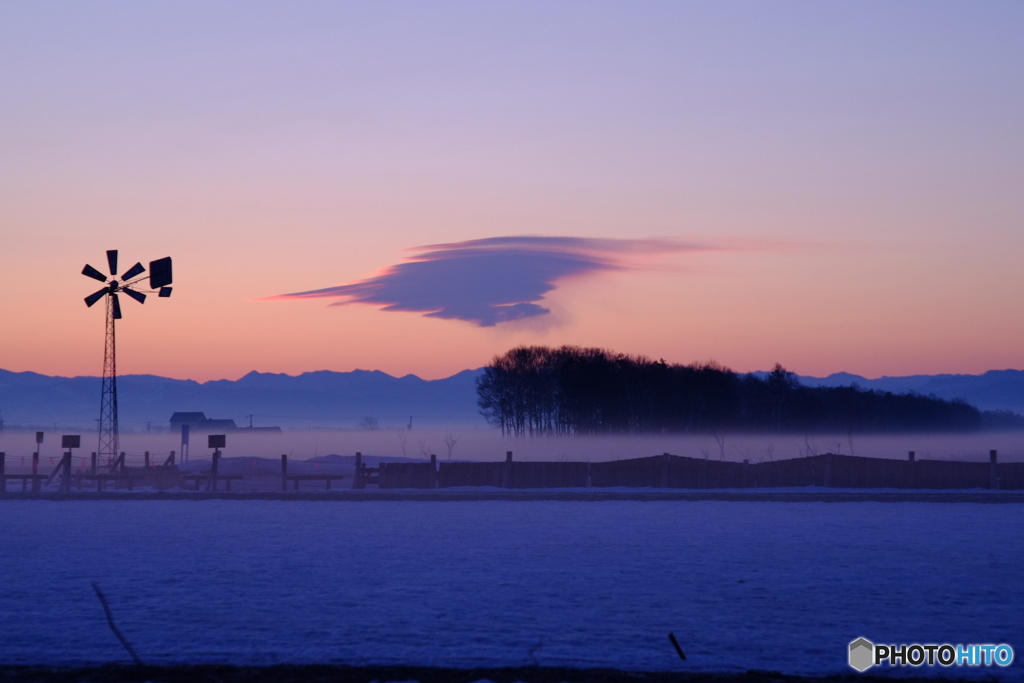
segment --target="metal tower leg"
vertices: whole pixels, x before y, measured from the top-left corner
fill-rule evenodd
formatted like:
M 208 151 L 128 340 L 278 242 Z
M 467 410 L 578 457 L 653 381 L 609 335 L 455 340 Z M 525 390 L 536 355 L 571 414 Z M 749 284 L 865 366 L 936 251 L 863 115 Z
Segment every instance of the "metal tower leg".
M 106 329 L 103 374 L 102 379 L 98 453 L 100 458 L 104 456 L 109 456 L 108 462 L 112 462 L 117 458 L 119 451 L 119 435 L 116 378 L 115 327 L 114 305 L 116 300 L 109 295 L 106 299 Z

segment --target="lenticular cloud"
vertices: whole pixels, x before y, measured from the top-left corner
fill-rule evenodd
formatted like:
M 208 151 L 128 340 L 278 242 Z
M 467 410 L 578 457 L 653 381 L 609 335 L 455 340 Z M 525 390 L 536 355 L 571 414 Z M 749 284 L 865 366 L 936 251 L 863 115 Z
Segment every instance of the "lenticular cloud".
M 387 267 L 378 274 L 353 283 L 271 297 L 276 299 L 337 298 L 332 305 L 367 304 L 382 306 L 382 310 L 420 312 L 429 317 L 462 320 L 482 327 L 549 314 L 550 310 L 537 303 L 565 277 L 631 269 L 630 257 L 702 250 L 708 247 L 664 239 L 598 239 L 544 236 L 509 236 L 419 247 L 401 263 Z

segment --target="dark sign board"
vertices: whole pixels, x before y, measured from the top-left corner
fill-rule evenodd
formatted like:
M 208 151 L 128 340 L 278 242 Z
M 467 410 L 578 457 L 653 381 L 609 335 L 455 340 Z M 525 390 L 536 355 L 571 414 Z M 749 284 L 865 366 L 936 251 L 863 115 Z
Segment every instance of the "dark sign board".
M 208 447 L 216 449 L 226 447 L 226 435 L 216 435 L 212 434 L 208 436 Z
M 44 437 L 44 432 L 38 431 L 36 433 L 36 443 L 39 444 L 43 443 Z
M 61 444 L 62 448 L 66 448 L 71 449 L 80 447 L 80 435 L 62 435 L 62 442 Z

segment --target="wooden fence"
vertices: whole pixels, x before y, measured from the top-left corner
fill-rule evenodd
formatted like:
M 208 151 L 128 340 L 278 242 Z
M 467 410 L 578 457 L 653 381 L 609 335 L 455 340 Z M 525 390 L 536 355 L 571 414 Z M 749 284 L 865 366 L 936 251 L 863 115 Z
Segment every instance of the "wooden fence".
M 758 463 L 718 461 L 667 454 L 606 462 L 515 462 L 510 451 L 503 462 L 443 462 L 438 466 L 435 457 L 428 463 L 380 463 L 378 486 L 383 489 L 473 487 L 526 488 L 637 487 L 702 489 L 731 488 L 781 488 L 814 486 L 839 488 L 948 489 L 980 488 L 1024 490 L 1024 463 L 998 463 L 995 451 L 991 451 L 989 462 L 917 460 L 912 452 L 906 460 L 827 454 Z
M 1024 463 L 999 463 L 996 451 L 990 451 L 988 462 L 918 460 L 912 451 L 905 460 L 826 454 L 791 459 L 753 463 L 694 458 L 667 454 L 605 462 L 516 462 L 509 451 L 503 462 L 438 462 L 434 455 L 429 462 L 382 462 L 376 467 L 367 466 L 358 452 L 351 487 L 359 490 L 375 484 L 381 489 L 423 489 L 465 487 L 493 487 L 510 489 L 642 487 L 678 489 L 724 489 L 805 487 L 907 489 L 1024 489 Z M 243 480 L 243 475 L 218 473 L 219 451 L 215 453 L 209 472 L 186 474 L 173 465 L 173 454 L 163 466 L 136 468 L 119 467 L 115 472 L 98 473 L 94 459 L 90 471 L 72 476 L 68 452 L 51 475 L 40 474 L 34 462 L 32 474 L 5 473 L 5 455 L 0 452 L 0 494 L 7 493 L 10 480 L 24 492 L 39 492 L 43 483 L 60 476 L 61 491 L 69 491 L 73 477 L 80 488 L 88 482 L 101 491 L 106 482 L 121 486 L 155 486 L 163 490 L 187 482 L 214 492 L 222 480 L 230 492 L 232 480 Z M 321 485 L 326 489 L 350 476 L 334 472 L 312 474 L 289 473 L 287 455 L 281 455 L 281 490 L 300 490 L 300 482 Z

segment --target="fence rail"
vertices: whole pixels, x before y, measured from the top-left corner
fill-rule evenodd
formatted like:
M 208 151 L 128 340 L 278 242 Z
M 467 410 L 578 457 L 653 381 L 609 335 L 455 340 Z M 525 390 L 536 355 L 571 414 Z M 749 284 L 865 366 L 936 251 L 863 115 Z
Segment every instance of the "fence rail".
M 906 460 L 863 457 L 830 453 L 790 459 L 755 463 L 711 460 L 668 454 L 596 463 L 577 461 L 514 461 L 510 451 L 503 462 L 438 462 L 434 455 L 429 462 L 382 462 L 375 467 L 367 466 L 357 452 L 353 472 L 292 473 L 288 469 L 288 456 L 281 455 L 280 489 L 299 491 L 301 482 L 331 490 L 333 483 L 351 479 L 354 490 L 376 485 L 379 489 L 425 489 L 467 487 L 492 487 L 510 489 L 645 487 L 675 489 L 728 489 L 817 487 L 855 489 L 985 489 L 1024 490 L 1024 462 L 1000 463 L 993 449 L 987 462 L 918 460 L 912 451 Z M 219 473 L 219 451 L 214 454 L 209 472 L 184 473 L 169 459 L 167 463 L 143 468 L 120 467 L 108 472 L 98 471 L 94 460 L 91 471 L 72 473 L 68 453 L 50 476 L 40 473 L 34 462 L 32 474 L 4 472 L 5 455 L 0 452 L 0 494 L 7 493 L 9 480 L 20 484 L 21 492 L 39 492 L 42 486 L 56 480 L 62 492 L 91 485 L 101 492 L 105 484 L 117 487 L 153 486 L 163 491 L 192 484 L 197 491 L 201 483 L 214 493 L 220 481 L 231 491 L 233 482 L 243 483 L 247 478 L 240 474 Z M 261 485 L 254 479 L 248 488 Z
M 998 463 L 996 451 L 991 451 L 989 462 L 917 460 L 912 452 L 906 461 L 844 455 L 830 453 L 791 459 L 756 463 L 709 460 L 668 454 L 604 462 L 515 462 L 510 451 L 503 462 L 443 462 L 437 467 L 435 458 L 429 463 L 382 463 L 379 468 L 379 488 L 441 488 L 464 487 L 538 488 L 633 487 L 704 489 L 727 488 L 781 488 L 815 486 L 841 488 L 949 489 L 978 488 L 1016 490 L 1024 489 L 1024 463 Z

